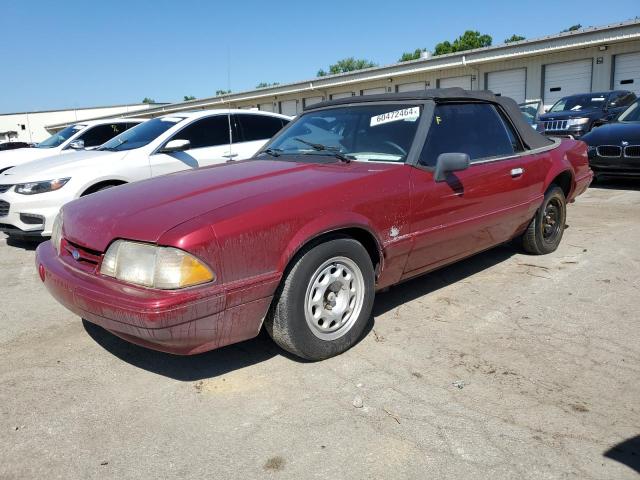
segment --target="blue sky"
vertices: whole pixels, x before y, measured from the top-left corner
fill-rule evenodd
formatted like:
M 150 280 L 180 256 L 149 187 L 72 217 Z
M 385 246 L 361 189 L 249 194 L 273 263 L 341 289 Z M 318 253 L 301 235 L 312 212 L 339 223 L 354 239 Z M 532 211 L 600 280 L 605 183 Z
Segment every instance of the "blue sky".
M 391 1 L 237 1 L 158 0 L 58 1 L 3 0 L 0 4 L 0 43 L 3 47 L 0 75 L 0 113 L 139 102 L 147 96 L 159 101 L 180 101 L 184 95 L 212 96 L 217 89 L 227 88 L 229 65 L 232 91 L 252 89 L 259 82 L 290 82 L 314 77 L 318 70 L 341 58 L 351 56 L 368 58 L 381 65 L 396 62 L 402 52 L 421 47 L 432 48 L 438 41 L 455 38 L 468 28 L 492 35 L 495 45 L 515 33 L 531 38 L 554 33 L 575 24 L 593 26 L 622 21 L 640 15 L 638 0 L 564 2 L 560 1 L 453 1 L 434 2 L 423 0 Z

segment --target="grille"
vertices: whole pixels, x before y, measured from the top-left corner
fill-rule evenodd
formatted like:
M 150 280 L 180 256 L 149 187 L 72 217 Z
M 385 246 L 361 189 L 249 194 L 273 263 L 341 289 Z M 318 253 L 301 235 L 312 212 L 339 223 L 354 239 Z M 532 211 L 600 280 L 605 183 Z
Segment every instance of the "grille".
M 65 251 L 73 258 L 73 253 L 75 251 L 78 258 L 76 259 L 74 258 L 77 262 L 85 263 L 94 266 L 98 264 L 100 260 L 101 254 L 99 252 L 84 248 L 65 239 L 63 242 L 63 247 Z
M 6 185 L 2 184 L 4 185 L 0 185 L 0 193 L 4 193 L 8 191 L 13 185 Z
M 622 153 L 622 147 L 614 145 L 602 145 L 597 147 L 597 152 L 598 156 L 603 157 L 620 157 Z
M 556 120 L 554 121 L 545 121 L 544 123 L 544 127 L 545 131 L 559 131 L 566 130 L 568 121 L 566 120 Z
M 624 155 L 625 157 L 636 158 L 640 158 L 640 145 L 629 145 L 624 148 Z
M 8 202 L 0 200 L 0 217 L 4 217 L 8 215 L 9 213 L 10 205 Z

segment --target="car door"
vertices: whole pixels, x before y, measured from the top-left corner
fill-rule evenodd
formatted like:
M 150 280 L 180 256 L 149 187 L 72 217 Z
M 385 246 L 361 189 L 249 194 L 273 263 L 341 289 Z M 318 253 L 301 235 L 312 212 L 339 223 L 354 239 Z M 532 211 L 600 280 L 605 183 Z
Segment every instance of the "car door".
M 286 119 L 267 115 L 247 113 L 239 113 L 234 116 L 240 131 L 241 137 L 241 142 L 235 144 L 238 155 L 238 159 L 250 158 L 272 137 L 287 124 L 290 122 Z
M 153 176 L 161 175 L 181 170 L 228 162 L 239 156 L 230 137 L 230 117 L 226 114 L 217 114 L 195 120 L 171 136 L 150 158 L 151 171 Z M 162 148 L 171 140 L 188 140 L 191 147 L 184 151 L 167 153 L 163 152 Z M 231 122 L 231 130 L 234 137 L 238 136 L 236 127 Z
M 433 120 L 416 168 L 411 173 L 411 230 L 414 236 L 414 244 L 405 268 L 405 277 L 409 277 L 451 262 L 509 240 L 526 224 L 533 215 L 539 194 L 534 191 L 543 179 L 539 169 L 534 168 L 539 159 L 524 153 L 522 143 L 505 116 L 494 105 L 487 103 L 451 103 L 436 105 Z M 439 154 L 452 152 L 467 153 L 472 161 L 468 169 L 447 175 L 446 181 L 435 183 L 433 173 Z

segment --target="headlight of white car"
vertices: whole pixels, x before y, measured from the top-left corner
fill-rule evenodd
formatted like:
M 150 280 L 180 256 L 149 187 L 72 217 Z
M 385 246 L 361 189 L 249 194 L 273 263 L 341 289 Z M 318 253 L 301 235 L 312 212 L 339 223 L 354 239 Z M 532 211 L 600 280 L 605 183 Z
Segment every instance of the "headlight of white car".
M 57 190 L 63 187 L 70 179 L 70 178 L 62 178 L 58 179 L 18 184 L 15 187 L 15 192 L 21 194 L 30 195 L 49 192 Z
M 589 118 L 572 118 L 574 119 L 569 119 L 567 125 L 568 127 L 588 124 L 590 120 Z
M 100 271 L 103 275 L 113 277 L 125 282 L 158 289 L 178 289 L 202 284 L 214 281 L 217 277 L 209 267 L 189 253 L 173 247 L 163 247 L 150 244 L 121 240 L 116 240 L 108 249 L 103 259 Z
M 61 247 L 62 235 L 62 228 L 63 222 L 62 211 L 56 217 L 52 228 L 51 241 L 59 256 Z

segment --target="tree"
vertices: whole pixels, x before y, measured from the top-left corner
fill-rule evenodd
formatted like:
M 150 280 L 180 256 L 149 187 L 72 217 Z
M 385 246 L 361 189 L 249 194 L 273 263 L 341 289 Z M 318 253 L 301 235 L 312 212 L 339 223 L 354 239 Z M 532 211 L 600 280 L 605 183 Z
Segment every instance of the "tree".
M 147 97 L 145 97 L 142 101 L 142 103 L 149 104 L 154 104 L 156 103 L 154 99 Z
M 426 48 L 421 48 L 423 49 L 418 48 L 413 52 L 404 52 L 399 60 L 399 62 L 404 62 L 414 60 L 421 58 L 422 52 L 426 52 Z
M 349 57 L 338 61 L 336 63 L 329 66 L 329 71 L 328 73 L 321 68 L 317 73 L 317 77 L 325 76 L 329 74 L 336 74 L 354 71 L 374 67 L 378 65 L 366 59 L 356 59 L 353 57 Z
M 196 96 L 186 95 L 182 98 L 184 98 L 184 101 L 189 101 L 194 100 L 197 98 L 195 97 Z
M 279 85 L 279 82 L 274 82 L 270 83 L 266 82 L 260 82 L 260 83 L 256 85 L 256 87 L 257 89 L 270 87 L 271 86 L 275 86 Z
M 439 55 L 458 52 L 468 50 L 490 46 L 492 43 L 492 38 L 490 35 L 482 34 L 478 31 L 467 30 L 463 34 L 453 41 L 453 43 L 446 41 L 441 42 L 436 45 L 434 51 L 434 55 Z
M 218 89 L 220 90 L 216 90 L 215 95 L 218 96 L 225 95 L 231 93 L 231 90 L 230 90 Z
M 563 29 L 561 33 L 569 32 L 578 30 L 582 28 L 582 25 L 580 24 L 575 24 L 564 30 Z
M 504 43 L 509 43 L 521 41 L 527 39 L 523 36 L 522 36 L 514 34 L 509 38 L 505 39 Z

